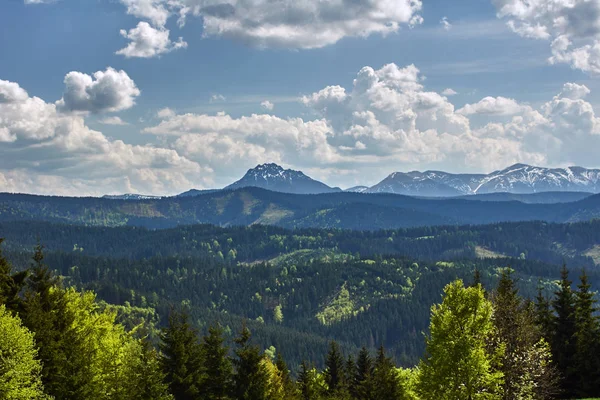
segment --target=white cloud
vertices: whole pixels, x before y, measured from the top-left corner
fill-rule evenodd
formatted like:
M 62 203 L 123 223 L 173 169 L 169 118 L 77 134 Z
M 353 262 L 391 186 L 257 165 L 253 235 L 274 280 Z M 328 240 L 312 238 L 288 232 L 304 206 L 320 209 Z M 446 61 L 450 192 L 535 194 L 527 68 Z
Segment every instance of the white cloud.
M 585 98 L 589 94 L 591 93 L 590 89 L 584 85 L 580 85 L 573 83 L 567 83 L 563 85 L 563 89 L 559 96 L 561 97 L 568 98 L 573 100 L 577 100 Z
M 116 116 L 111 116 L 113 117 L 107 117 L 98 121 L 99 123 L 107 125 L 122 126 L 130 125 L 127 122 L 123 121 L 120 117 Z
M 423 22 L 423 18 L 418 14 L 423 6 L 421 0 L 405 0 L 337 1 L 303 0 L 279 0 L 268 2 L 261 0 L 230 0 L 226 1 L 204 0 L 120 0 L 126 6 L 128 13 L 142 19 L 150 21 L 155 26 L 163 28 L 170 15 L 177 15 L 181 27 L 189 17 L 198 17 L 203 25 L 203 37 L 215 36 L 232 38 L 256 47 L 272 47 L 301 49 L 318 48 L 333 44 L 345 37 L 365 37 L 375 34 L 385 35 L 397 32 L 402 25 L 413 26 Z
M 448 31 L 449 30 L 452 28 L 452 24 L 451 24 L 446 16 L 444 16 L 440 21 L 441 26 L 442 24 L 443 29 Z
M 130 58 L 135 57 L 142 58 L 149 58 L 156 57 L 169 52 L 187 47 L 187 44 L 181 36 L 175 43 L 169 39 L 170 31 L 164 28 L 155 28 L 143 21 L 138 23 L 137 27 L 127 31 L 122 29 L 120 32 L 122 36 L 130 40 L 130 43 L 124 48 L 115 53 Z
M 28 97 L 28 93 L 17 84 L 9 81 L 0 80 L 0 104 L 5 103 L 10 103 L 25 101 Z
M 600 2 L 592 0 L 491 0 L 498 12 L 498 17 L 507 19 L 507 25 L 516 33 L 523 37 L 542 40 L 549 40 L 552 54 L 549 59 L 550 63 L 562 63 L 569 64 L 573 68 L 596 74 L 600 73 Z
M 118 71 L 110 67 L 103 71 L 96 72 L 91 76 L 84 73 L 74 71 L 67 74 L 64 80 L 65 86 L 65 91 L 61 100 L 56 103 L 58 110 L 65 112 L 89 112 L 93 113 L 106 112 L 114 112 L 124 110 L 132 107 L 135 103 L 135 98 L 140 95 L 140 91 L 134 82 L 124 70 Z
M 15 83 L 2 81 L 2 87 L 10 87 L 18 96 L 4 96 L 0 106 L 0 141 L 4 142 L 0 148 L 0 191 L 12 191 L 54 194 L 99 195 L 109 192 L 176 193 L 194 186 L 208 186 L 212 184 L 212 171 L 207 167 L 203 167 L 179 154 L 176 150 L 145 145 L 131 145 L 119 140 L 112 140 L 85 125 L 84 117 L 77 113 L 61 113 L 55 103 L 48 103 L 37 97 L 31 97 Z M 93 93 L 113 86 L 99 83 L 100 87 L 90 89 L 89 85 L 84 86 Z M 111 109 L 123 101 L 109 102 Z M 97 82 L 103 82 L 102 76 L 96 76 Z M 78 107 L 87 110 L 91 107 Z
M 164 108 L 158 111 L 156 114 L 157 117 L 163 119 L 167 119 L 175 116 L 176 115 L 175 111 L 167 107 L 168 108 Z
M 55 2 L 59 0 L 24 0 L 24 4 L 28 5 L 33 4 L 49 4 Z
M 153 25 L 160 27 L 164 27 L 170 15 L 168 8 L 168 2 L 161 0 L 120 0 L 122 4 L 127 7 L 127 13 L 141 19 L 145 19 L 151 21 Z
M 214 94 L 210 96 L 209 102 L 212 103 L 222 102 L 226 101 L 226 97 L 220 94 Z
M 459 93 L 450 88 L 445 88 L 441 93 L 445 96 L 453 96 L 458 94 Z
M 261 101 L 261 106 L 264 110 L 271 111 L 273 110 L 275 105 L 271 102 L 267 100 L 266 100 L 262 102 Z
M 474 104 L 467 104 L 456 112 L 463 115 L 483 114 L 505 116 L 513 115 L 519 113 L 524 110 L 523 106 L 513 99 L 501 97 L 486 97 Z

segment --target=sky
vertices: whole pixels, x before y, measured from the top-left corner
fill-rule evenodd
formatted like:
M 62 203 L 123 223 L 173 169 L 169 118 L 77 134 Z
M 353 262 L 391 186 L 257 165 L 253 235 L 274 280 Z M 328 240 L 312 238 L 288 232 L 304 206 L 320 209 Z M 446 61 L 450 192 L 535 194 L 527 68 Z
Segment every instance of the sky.
M 3 0 L 0 4 L 0 191 L 81 196 L 127 193 L 170 195 L 192 189 L 220 188 L 240 178 L 250 168 L 269 161 L 301 171 L 332 186 L 374 185 L 395 171 L 432 170 L 487 173 L 517 163 L 554 167 L 576 165 L 592 168 L 600 166 L 600 82 L 600 0 L 69 0 Z

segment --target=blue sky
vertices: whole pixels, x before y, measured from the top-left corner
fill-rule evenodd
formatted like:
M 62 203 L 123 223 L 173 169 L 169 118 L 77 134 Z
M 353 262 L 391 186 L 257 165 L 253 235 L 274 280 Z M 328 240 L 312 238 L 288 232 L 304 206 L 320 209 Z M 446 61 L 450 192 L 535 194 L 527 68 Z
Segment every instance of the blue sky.
M 326 9 L 314 0 L 276 0 L 267 8 L 258 0 L 60 0 L 42 4 L 27 4 L 22 0 L 7 0 L 0 5 L 0 83 L 0 156 L 0 190 L 85 195 L 130 191 L 168 195 L 194 187 L 221 187 L 258 163 L 272 161 L 304 171 L 337 187 L 376 183 L 393 171 L 435 168 L 459 172 L 469 171 L 486 172 L 520 161 L 558 167 L 575 164 L 600 168 L 594 151 L 600 143 L 600 126 L 594 113 L 600 94 L 595 46 L 598 42 L 596 1 L 581 0 L 563 9 L 518 11 L 521 0 L 472 1 L 400 0 L 392 8 L 383 0 L 359 1 L 360 12 L 347 7 L 351 0 L 332 0 Z M 160 44 L 137 43 L 132 30 L 144 23 L 144 33 L 162 37 Z M 582 25 L 582 14 L 592 28 L 579 32 L 568 24 Z M 327 90 L 340 85 L 346 92 L 331 96 Z M 217 5 L 230 14 L 212 11 Z M 177 18 L 186 13 L 185 26 Z M 555 21 L 567 21 L 557 29 Z M 569 43 L 559 49 L 559 40 Z

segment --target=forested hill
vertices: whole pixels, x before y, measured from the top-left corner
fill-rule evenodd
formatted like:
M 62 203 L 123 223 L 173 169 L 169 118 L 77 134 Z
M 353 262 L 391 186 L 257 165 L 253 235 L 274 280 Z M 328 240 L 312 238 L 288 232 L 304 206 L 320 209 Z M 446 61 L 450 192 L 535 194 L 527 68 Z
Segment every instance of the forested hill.
M 579 201 L 559 204 L 527 204 L 516 201 L 481 201 L 462 199 L 425 199 L 389 194 L 333 193 L 314 195 L 299 195 L 273 192 L 257 188 L 246 188 L 237 190 L 207 193 L 196 196 L 140 200 L 121 200 L 94 198 L 71 198 L 10 194 L 0 194 L 0 221 L 29 220 L 39 220 L 102 226 L 139 226 L 153 228 L 166 228 L 187 224 L 208 223 L 221 226 L 267 224 L 290 228 L 305 228 L 309 227 L 369 230 L 439 225 L 484 224 L 508 221 L 524 221 L 541 220 L 551 222 L 568 222 L 583 221 L 600 217 L 600 195 L 591 196 Z
M 523 296 L 533 298 L 540 283 L 547 295 L 553 292 L 562 262 L 566 262 L 577 274 L 585 267 L 594 290 L 600 287 L 600 221 L 565 224 L 538 222 L 504 223 L 481 226 L 444 226 L 367 232 L 330 229 L 287 229 L 269 226 L 219 228 L 211 225 L 184 226 L 166 230 L 152 230 L 136 227 L 91 227 L 43 222 L 0 222 L 0 237 L 4 237 L 3 250 L 16 267 L 29 265 L 33 247 L 39 242 L 45 245 L 46 263 L 64 277 L 67 284 L 96 291 L 103 300 L 132 309 L 134 320 L 158 324 L 157 315 L 164 322 L 172 305 L 183 304 L 190 308 L 194 322 L 202 330 L 215 320 L 234 331 L 245 319 L 263 348 L 274 346 L 296 367 L 303 358 L 320 364 L 330 338 L 336 338 L 345 349 L 354 351 L 364 343 L 371 349 L 383 343 L 400 363 L 411 366 L 424 352 L 423 332 L 427 327 L 430 306 L 438 300 L 444 285 L 458 277 L 470 282 L 477 268 L 485 285 L 494 285 L 502 268 L 512 266 Z

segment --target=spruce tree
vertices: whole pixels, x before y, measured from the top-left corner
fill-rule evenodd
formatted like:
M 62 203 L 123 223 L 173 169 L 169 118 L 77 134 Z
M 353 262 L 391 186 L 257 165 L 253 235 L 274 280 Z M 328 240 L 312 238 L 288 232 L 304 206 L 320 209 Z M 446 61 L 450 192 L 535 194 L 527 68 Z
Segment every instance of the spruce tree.
M 204 337 L 202 343 L 205 360 L 206 379 L 204 380 L 200 390 L 203 399 L 210 400 L 225 400 L 229 399 L 233 389 L 233 374 L 232 363 L 228 356 L 229 349 L 224 345 L 223 329 L 218 325 L 210 327 L 208 335 Z
M 533 398 L 542 393 L 548 394 L 555 392 L 554 381 L 555 371 L 550 363 L 551 354 L 546 341 L 542 338 L 541 333 L 536 324 L 531 303 L 526 302 L 519 296 L 511 269 L 507 268 L 502 271 L 498 286 L 491 296 L 494 306 L 493 321 L 497 331 L 498 340 L 494 342 L 498 346 L 503 346 L 504 351 L 500 361 L 499 369 L 503 373 L 502 396 L 504 400 Z
M 371 378 L 373 374 L 373 362 L 368 350 L 364 346 L 358 354 L 355 373 L 352 378 L 354 390 L 353 397 L 360 400 L 368 400 L 372 391 L 371 382 Z
M 238 347 L 235 351 L 236 357 L 233 361 L 235 368 L 234 398 L 237 400 L 266 400 L 268 391 L 268 377 L 267 372 L 261 362 L 263 357 L 258 347 L 250 344 L 251 333 L 249 329 L 244 325 L 239 337 L 234 340 Z
M 284 387 L 284 392 L 287 398 L 291 399 L 296 397 L 296 388 L 292 379 L 291 380 L 291 375 L 286 363 L 281 352 L 277 352 L 276 359 L 276 366 L 280 374 Z
M 195 400 L 201 398 L 200 389 L 205 377 L 204 373 L 202 348 L 198 342 L 197 331 L 190 326 L 188 312 L 172 310 L 169 319 L 168 326 L 162 330 L 160 347 L 161 353 L 160 361 L 170 390 L 176 400 Z
M 550 306 L 550 302 L 546 296 L 544 296 L 541 285 L 538 287 L 538 291 L 537 295 L 535 299 L 534 310 L 534 316 L 535 322 L 541 331 L 542 336 L 549 342 L 551 343 L 553 339 L 554 335 L 554 327 L 553 323 L 554 317 L 551 310 Z
M 576 315 L 575 298 L 571 286 L 568 269 L 563 265 L 561 272 L 561 279 L 552 304 L 555 315 L 552 323 L 553 337 L 551 341 L 552 351 L 556 365 L 562 378 L 562 382 L 561 386 L 565 396 L 569 397 L 575 394 L 577 382 L 574 363 L 576 350 Z
M 394 364 L 390 358 L 386 356 L 384 347 L 382 345 L 378 350 L 376 361 L 375 360 L 373 375 L 371 381 L 372 395 L 369 397 L 373 400 L 403 400 L 406 395 L 405 391 L 401 384 L 395 368 Z
M 28 273 L 28 271 L 13 273 L 13 269 L 12 266 L 4 256 L 1 247 L 5 239 L 0 238 L 0 304 L 4 304 L 8 310 L 15 312 L 22 312 L 22 303 L 19 295 L 25 284 Z
M 577 378 L 577 394 L 582 397 L 600 397 L 600 329 L 598 319 L 596 315 L 597 308 L 595 306 L 596 301 L 593 294 L 590 290 L 590 285 L 585 271 L 583 270 L 577 292 L 575 293 L 576 309 L 575 313 L 576 319 L 576 331 L 575 335 L 576 349 L 574 363 L 574 374 Z
M 139 359 L 137 388 L 139 392 L 136 400 L 173 400 L 173 396 L 169 393 L 169 386 L 166 381 L 166 375 L 161 367 L 158 353 L 147 339 L 143 339 L 140 344 L 141 353 Z
M 329 394 L 332 395 L 343 389 L 344 381 L 345 383 L 344 364 L 344 360 L 338 344 L 333 340 L 330 344 L 330 348 L 326 358 L 324 375 L 326 384 L 327 384 Z
M 314 388 L 314 386 L 312 370 L 305 361 L 302 361 L 299 372 L 297 382 L 298 391 L 300 392 L 300 398 L 303 400 L 315 400 L 318 398 L 318 394 Z

